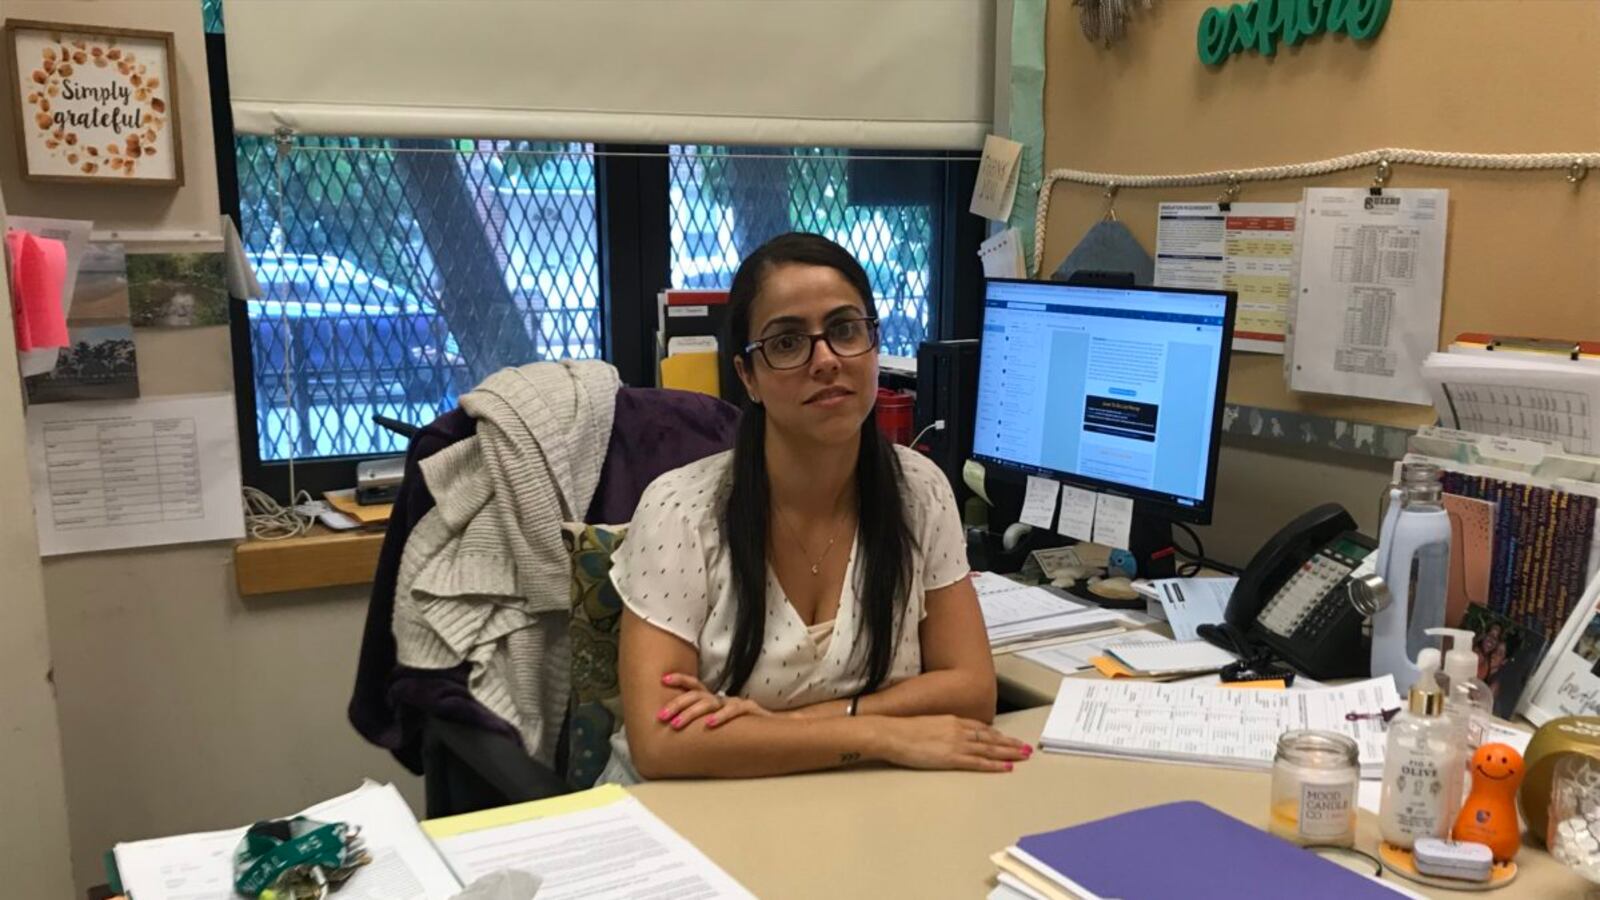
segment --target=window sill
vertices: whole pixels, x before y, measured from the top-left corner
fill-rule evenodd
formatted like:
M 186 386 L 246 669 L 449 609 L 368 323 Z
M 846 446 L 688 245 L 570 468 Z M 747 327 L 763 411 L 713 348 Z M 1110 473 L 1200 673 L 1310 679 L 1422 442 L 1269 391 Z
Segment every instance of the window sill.
M 241 596 L 253 596 L 335 586 L 368 584 L 372 581 L 384 535 L 382 531 L 335 532 L 319 526 L 307 536 L 272 541 L 248 540 L 236 545 L 234 553 L 236 583 Z

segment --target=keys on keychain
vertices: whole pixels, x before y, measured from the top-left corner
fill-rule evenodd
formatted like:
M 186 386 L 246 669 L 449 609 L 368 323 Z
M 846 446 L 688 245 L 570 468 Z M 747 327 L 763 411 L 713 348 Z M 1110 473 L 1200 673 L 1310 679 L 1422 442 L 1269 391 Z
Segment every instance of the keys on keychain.
M 237 893 L 260 900 L 323 900 L 359 868 L 372 861 L 358 827 L 341 823 L 323 823 L 301 817 L 258 823 L 249 830 L 235 855 L 235 889 Z
M 357 827 L 351 827 L 346 834 L 345 865 L 325 872 L 320 865 L 312 864 L 297 866 L 280 875 L 275 886 L 261 893 L 259 900 L 324 900 L 345 881 L 349 879 L 359 867 L 371 861 Z

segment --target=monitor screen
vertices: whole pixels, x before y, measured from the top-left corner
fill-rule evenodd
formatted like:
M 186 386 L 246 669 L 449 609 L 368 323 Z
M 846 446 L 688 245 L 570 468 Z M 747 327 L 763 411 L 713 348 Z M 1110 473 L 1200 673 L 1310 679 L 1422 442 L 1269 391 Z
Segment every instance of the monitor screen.
M 1077 286 L 1063 283 L 992 280 L 987 282 L 973 455 L 980 460 L 1089 487 L 1106 488 L 1163 507 L 1163 514 L 1190 521 L 1209 522 L 1221 410 L 1236 300 L 1232 293 L 1167 289 Z

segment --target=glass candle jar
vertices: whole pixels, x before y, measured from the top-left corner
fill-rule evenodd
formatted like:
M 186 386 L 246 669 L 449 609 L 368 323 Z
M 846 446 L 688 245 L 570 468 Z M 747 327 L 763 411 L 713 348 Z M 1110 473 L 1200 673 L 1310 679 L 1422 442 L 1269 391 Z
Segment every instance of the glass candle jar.
M 1347 736 L 1327 731 L 1297 730 L 1284 733 L 1279 739 L 1273 768 L 1269 831 L 1297 844 L 1349 846 L 1354 844 L 1359 777 L 1359 752 L 1356 743 Z

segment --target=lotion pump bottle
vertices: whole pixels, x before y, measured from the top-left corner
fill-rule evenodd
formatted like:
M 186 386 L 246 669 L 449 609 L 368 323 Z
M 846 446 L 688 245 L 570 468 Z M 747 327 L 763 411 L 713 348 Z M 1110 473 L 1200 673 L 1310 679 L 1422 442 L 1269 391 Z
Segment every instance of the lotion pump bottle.
M 1409 691 L 1408 710 L 1401 712 L 1389 726 L 1380 809 L 1380 829 L 1383 840 L 1396 848 L 1410 849 L 1420 837 L 1447 838 L 1460 806 L 1464 765 L 1457 721 L 1444 716 L 1445 695 L 1437 689 L 1432 671 L 1428 669 Z
M 1478 658 L 1472 648 L 1473 632 L 1464 629 L 1448 628 L 1429 628 L 1427 634 L 1449 639 L 1449 646 L 1443 657 L 1443 676 L 1437 681 L 1445 692 L 1446 715 L 1456 719 L 1466 740 L 1465 755 L 1470 756 L 1482 743 L 1487 723 L 1493 716 L 1493 695 L 1486 683 L 1477 677 Z

